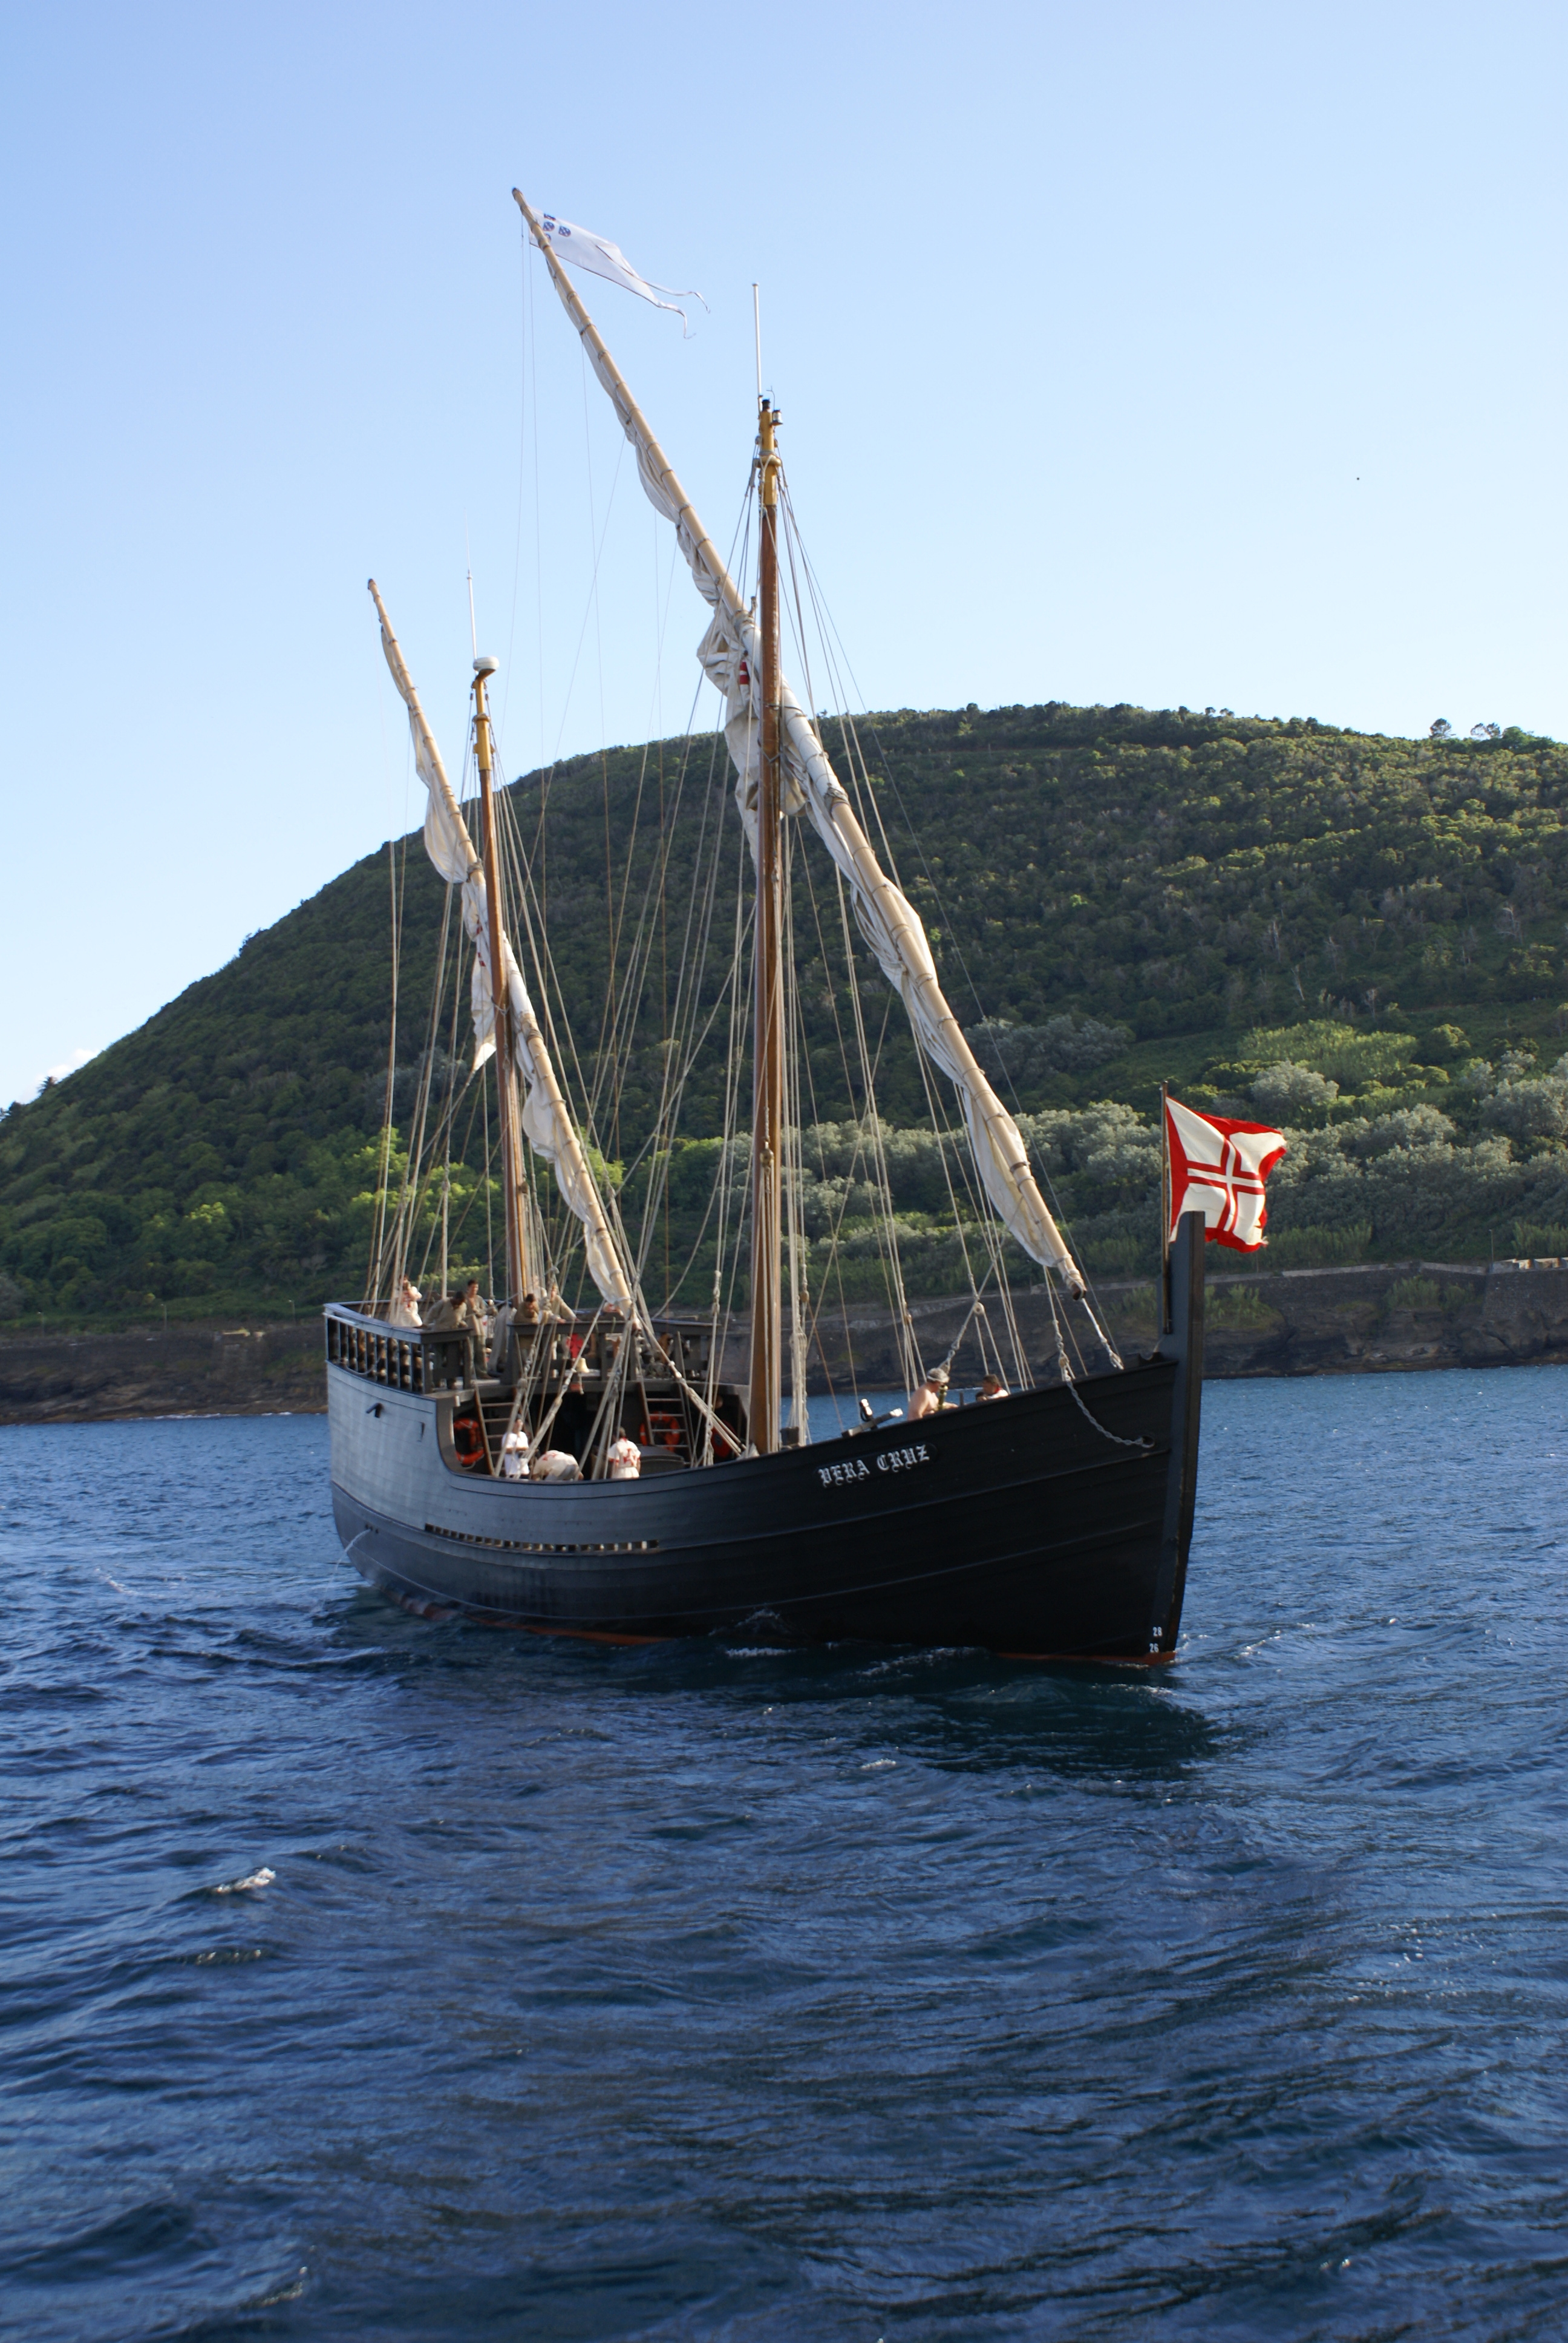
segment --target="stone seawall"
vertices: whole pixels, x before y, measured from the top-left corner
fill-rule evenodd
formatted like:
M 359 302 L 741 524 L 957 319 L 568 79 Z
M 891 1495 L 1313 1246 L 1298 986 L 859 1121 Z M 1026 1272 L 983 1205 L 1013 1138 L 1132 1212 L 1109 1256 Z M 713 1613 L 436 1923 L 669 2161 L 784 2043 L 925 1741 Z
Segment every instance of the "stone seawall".
M 1453 1367 L 1568 1363 L 1568 1269 L 1508 1269 L 1414 1262 L 1260 1275 L 1213 1273 L 1209 1277 L 1206 1373 L 1210 1378 L 1419 1371 Z M 248 1329 L 211 1325 L 98 1333 L 7 1332 L 0 1336 L 0 1423 L 107 1421 L 167 1415 L 317 1413 L 325 1409 L 322 1323 L 314 1318 Z M 813 1362 L 813 1389 L 845 1388 L 851 1341 L 859 1385 L 868 1390 L 897 1388 L 902 1377 L 888 1310 L 852 1302 L 843 1313 L 823 1308 Z M 1151 1281 L 1104 1283 L 1098 1292 L 1123 1353 L 1153 1345 L 1156 1297 Z M 1055 1373 L 1055 1343 L 1048 1299 L 1039 1289 L 1014 1293 L 1013 1311 L 1030 1366 L 1042 1381 Z M 944 1355 L 969 1312 L 965 1300 L 949 1297 L 910 1302 L 920 1355 L 928 1365 Z M 954 1383 L 973 1385 L 984 1369 L 972 1327 L 954 1360 Z M 1011 1353 L 995 1302 L 988 1322 L 1006 1358 Z M 732 1334 L 724 1364 L 732 1376 L 741 1373 L 741 1345 Z

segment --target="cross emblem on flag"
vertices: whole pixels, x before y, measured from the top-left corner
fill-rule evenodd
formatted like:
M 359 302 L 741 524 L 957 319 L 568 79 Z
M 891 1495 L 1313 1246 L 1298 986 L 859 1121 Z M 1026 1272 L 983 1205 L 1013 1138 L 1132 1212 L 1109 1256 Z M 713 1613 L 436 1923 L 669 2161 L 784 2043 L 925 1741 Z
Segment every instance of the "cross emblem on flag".
M 1204 1115 L 1167 1096 L 1164 1102 L 1168 1177 L 1168 1242 L 1173 1242 L 1181 1214 L 1200 1211 L 1207 1222 L 1207 1240 L 1240 1251 L 1255 1251 L 1265 1243 L 1265 1182 L 1286 1151 L 1287 1141 L 1278 1130 L 1244 1121 Z

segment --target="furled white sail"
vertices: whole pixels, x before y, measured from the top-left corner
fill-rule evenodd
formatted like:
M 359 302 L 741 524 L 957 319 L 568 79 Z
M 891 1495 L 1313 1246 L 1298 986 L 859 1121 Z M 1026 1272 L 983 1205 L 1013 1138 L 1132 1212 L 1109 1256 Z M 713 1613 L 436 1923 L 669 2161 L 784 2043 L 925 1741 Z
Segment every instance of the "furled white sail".
M 1002 1223 L 1033 1259 L 1056 1266 L 1074 1292 L 1083 1289 L 1081 1276 L 1035 1182 L 1020 1132 L 981 1071 L 940 987 L 924 927 L 902 893 L 882 870 L 810 719 L 787 682 L 781 686 L 785 810 L 804 809 L 849 887 L 858 924 L 890 983 L 900 992 L 920 1047 L 957 1090 L 980 1176 Z M 737 794 L 750 828 L 754 822 L 758 787 L 760 646 L 755 623 L 745 609 L 721 605 L 698 651 L 704 670 L 726 697 L 726 737 L 738 769 Z
M 784 809 L 806 812 L 849 887 L 860 930 L 904 1004 L 920 1048 L 958 1091 L 980 1177 L 1000 1220 L 1030 1258 L 1057 1269 L 1071 1292 L 1083 1293 L 1083 1279 L 1033 1178 L 1022 1136 L 980 1067 L 940 986 L 924 929 L 906 898 L 882 870 L 809 717 L 786 682 L 782 688 Z M 725 696 L 726 736 L 738 773 L 737 792 L 749 829 L 754 825 L 759 759 L 760 652 L 757 627 L 706 530 L 522 196 L 513 193 L 548 264 L 553 282 L 635 453 L 642 487 L 656 509 L 671 522 L 698 588 L 716 613 L 697 654 L 706 672 Z
M 534 1151 L 551 1163 L 561 1195 L 582 1226 L 589 1275 L 604 1300 L 624 1309 L 629 1306 L 633 1287 L 573 1121 L 568 1111 L 520 968 L 504 930 L 502 939 L 517 1068 L 526 1085 L 521 1123 Z M 483 865 L 473 846 L 434 738 L 374 580 L 369 583 L 379 618 L 384 652 L 396 686 L 407 709 L 417 769 L 429 794 L 423 835 L 429 858 L 443 880 L 460 888 L 461 915 L 475 954 L 471 994 L 476 1039 L 476 1068 L 495 1050 L 487 893 Z

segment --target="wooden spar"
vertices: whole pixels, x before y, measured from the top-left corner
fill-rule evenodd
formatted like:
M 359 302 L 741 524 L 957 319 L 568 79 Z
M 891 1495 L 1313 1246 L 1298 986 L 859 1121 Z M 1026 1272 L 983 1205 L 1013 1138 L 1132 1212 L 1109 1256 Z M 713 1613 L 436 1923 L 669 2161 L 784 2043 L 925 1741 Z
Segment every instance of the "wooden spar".
M 542 1096 L 546 1111 L 541 1119 L 552 1133 L 558 1184 L 591 1242 L 616 1272 L 618 1305 L 627 1304 L 635 1286 L 609 1222 L 575 1125 L 568 1111 L 540 1026 L 526 993 L 517 1022 L 531 1071 L 528 1077 Z M 407 709 L 422 778 L 445 815 L 445 826 L 463 861 L 465 888 L 484 878 L 484 862 L 477 853 L 375 580 L 367 582 L 378 615 L 385 653 L 399 695 Z M 448 883 L 459 883 L 431 848 L 432 857 Z
M 775 444 L 776 411 L 766 398 L 759 401 L 759 605 L 761 731 L 757 820 L 754 1020 L 754 1101 L 751 1179 L 752 1212 L 749 1438 L 757 1453 L 772 1453 L 779 1445 L 781 1359 L 781 1202 L 783 1083 L 781 747 L 778 565 L 779 463 Z
M 494 1034 L 505 1212 L 506 1301 L 519 1302 L 529 1285 L 521 1209 L 522 1151 L 518 1106 L 513 1019 L 506 970 L 499 872 L 499 854 L 492 776 L 492 749 L 486 687 L 498 664 L 487 657 L 474 660 L 475 745 L 483 816 L 482 847 L 487 902 Z
M 648 452 L 649 464 L 679 528 L 687 531 L 696 558 L 710 578 L 719 599 L 737 616 L 744 616 L 745 608 L 719 553 L 586 309 L 557 256 L 538 218 L 518 189 L 513 187 L 513 196 L 545 261 L 556 290 L 590 354 L 598 378 L 611 398 L 624 428 L 629 422 L 638 441 Z
M 925 934 L 910 904 L 884 872 L 814 732 L 809 718 L 782 682 L 779 692 L 783 727 L 812 783 L 831 802 L 831 826 L 847 859 L 852 881 L 876 909 L 909 971 L 909 983 L 942 1034 L 945 1049 L 1044 1242 L 1035 1258 L 1052 1262 L 1073 1294 L 1086 1301 L 1084 1280 L 1041 1195 L 1015 1124 L 981 1069 L 936 979 Z M 562 302 L 623 427 L 632 439 L 648 492 L 672 520 L 704 598 L 721 605 L 733 620 L 739 641 L 749 649 L 756 631 L 750 613 L 694 507 L 551 246 L 541 221 L 518 189 L 512 193 Z

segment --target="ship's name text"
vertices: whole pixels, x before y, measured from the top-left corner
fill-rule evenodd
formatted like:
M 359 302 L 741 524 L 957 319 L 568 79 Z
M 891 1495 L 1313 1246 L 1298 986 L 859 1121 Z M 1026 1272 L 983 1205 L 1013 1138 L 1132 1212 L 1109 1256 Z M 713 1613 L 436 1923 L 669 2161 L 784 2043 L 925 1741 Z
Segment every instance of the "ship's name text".
M 927 1445 L 922 1443 L 905 1447 L 879 1452 L 874 1459 L 875 1470 L 884 1473 L 905 1471 L 931 1461 Z M 856 1458 L 847 1462 L 818 1467 L 819 1478 L 824 1486 L 861 1481 L 870 1477 L 871 1465 L 865 1458 Z

